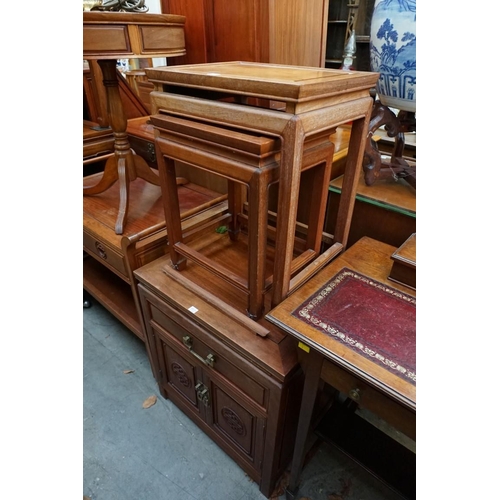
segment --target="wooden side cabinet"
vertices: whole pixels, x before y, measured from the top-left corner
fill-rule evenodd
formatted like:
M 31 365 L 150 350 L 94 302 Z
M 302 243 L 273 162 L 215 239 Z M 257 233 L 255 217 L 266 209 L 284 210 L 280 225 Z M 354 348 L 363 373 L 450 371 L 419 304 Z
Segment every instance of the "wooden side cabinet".
M 160 187 L 137 178 L 131 185 L 131 199 L 126 230 L 123 235 L 117 235 L 114 229 L 119 203 L 119 186 L 116 182 L 112 187 L 100 195 L 83 197 L 83 288 L 104 306 L 138 337 L 145 340 L 133 271 L 165 254 L 168 242 L 165 226 L 165 218 Z M 183 200 L 186 227 L 223 210 L 226 204 L 222 195 L 192 183 L 179 187 L 179 195 Z M 102 174 L 98 173 L 84 178 L 84 185 L 94 185 Z
M 299 368 L 295 347 L 291 337 L 283 334 L 266 322 L 271 331 L 267 337 L 258 336 L 254 330 L 235 320 L 233 314 L 222 310 L 190 289 L 192 283 L 175 271 L 167 272 L 171 264 L 167 257 L 163 257 L 135 271 L 148 343 L 151 350 L 151 363 L 162 395 L 170 400 L 184 412 L 240 466 L 259 486 L 262 493 L 269 498 L 277 481 L 289 463 L 293 449 L 303 376 Z M 208 274 L 201 278 L 205 282 L 214 281 Z M 230 301 L 223 306 L 226 311 L 233 309 Z

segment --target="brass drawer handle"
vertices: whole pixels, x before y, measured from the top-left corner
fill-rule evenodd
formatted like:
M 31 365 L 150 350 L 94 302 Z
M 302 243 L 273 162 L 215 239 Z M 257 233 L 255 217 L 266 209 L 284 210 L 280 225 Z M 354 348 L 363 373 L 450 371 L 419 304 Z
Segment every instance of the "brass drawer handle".
M 108 259 L 107 258 L 106 250 L 105 249 L 103 245 L 99 242 L 95 242 L 95 246 L 97 250 L 100 257 L 104 260 Z
M 192 344 L 193 342 L 191 337 L 187 335 L 182 338 L 184 344 L 195 357 L 203 363 L 208 366 L 213 367 L 215 362 L 215 358 L 213 354 L 208 354 L 206 358 L 204 358 L 192 350 Z
M 352 389 L 350 390 L 348 395 L 353 401 L 358 402 L 360 401 L 361 397 L 361 393 L 359 389 L 357 387 L 356 389 Z
M 198 381 L 197 385 L 195 387 L 195 392 L 196 390 L 198 400 L 205 406 L 208 407 L 210 406 L 210 393 L 208 389 L 205 385 Z
M 156 163 L 156 156 L 155 147 L 153 143 L 148 143 L 147 146 L 147 152 L 149 159 L 150 162 L 155 163 Z

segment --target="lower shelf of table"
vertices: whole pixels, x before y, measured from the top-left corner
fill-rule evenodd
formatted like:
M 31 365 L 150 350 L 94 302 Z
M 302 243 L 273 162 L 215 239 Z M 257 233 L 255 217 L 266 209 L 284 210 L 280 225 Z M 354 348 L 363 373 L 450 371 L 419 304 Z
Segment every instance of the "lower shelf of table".
M 412 451 L 363 418 L 345 405 L 336 401 L 318 425 L 315 432 L 324 441 L 337 448 L 388 486 L 405 499 L 412 500 L 416 498 L 416 454 Z
M 83 267 L 83 288 L 138 337 L 144 340 L 142 329 L 132 292 L 131 286 L 120 278 L 110 270 L 88 255 L 84 258 Z

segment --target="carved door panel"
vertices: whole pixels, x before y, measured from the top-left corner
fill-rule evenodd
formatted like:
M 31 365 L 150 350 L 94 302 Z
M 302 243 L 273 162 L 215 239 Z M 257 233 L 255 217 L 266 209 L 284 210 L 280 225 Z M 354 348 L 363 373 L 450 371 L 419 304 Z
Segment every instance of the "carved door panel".
M 156 335 L 157 347 L 157 352 L 160 352 L 159 361 L 162 373 L 160 382 L 170 398 L 177 404 L 180 404 L 189 411 L 193 412 L 201 418 L 204 418 L 205 407 L 200 403 L 198 384 L 202 377 L 202 370 L 192 363 L 161 339 L 160 335 Z
M 262 456 L 265 433 L 266 419 L 259 415 L 260 412 L 253 408 L 252 405 L 241 399 L 232 391 L 225 388 L 223 383 L 216 382 L 205 373 L 204 385 L 209 389 L 209 405 L 207 409 L 206 420 L 213 430 L 218 434 L 252 467 L 259 473 L 261 469 Z

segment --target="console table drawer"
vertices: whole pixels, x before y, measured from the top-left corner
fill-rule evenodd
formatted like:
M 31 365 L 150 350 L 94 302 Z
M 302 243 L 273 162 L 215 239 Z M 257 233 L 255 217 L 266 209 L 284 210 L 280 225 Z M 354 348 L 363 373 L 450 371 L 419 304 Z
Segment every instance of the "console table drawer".
M 120 274 L 122 278 L 128 282 L 127 272 L 123 255 L 118 253 L 98 239 L 84 231 L 83 234 L 83 243 L 84 249 L 93 255 L 99 261 L 116 272 Z
M 267 408 L 268 396 L 266 388 L 257 381 L 259 374 L 255 368 L 226 347 L 201 327 L 164 302 L 153 304 L 155 298 L 141 290 L 142 295 L 148 295 L 147 299 L 149 306 L 146 315 L 154 329 L 155 323 L 162 327 L 160 332 L 167 342 L 174 345 L 186 352 L 185 356 L 190 358 L 192 362 L 196 359 L 205 366 L 210 367 L 210 372 L 216 372 L 228 383 L 256 403 L 261 411 L 265 412 Z M 157 334 L 159 329 L 155 328 Z

